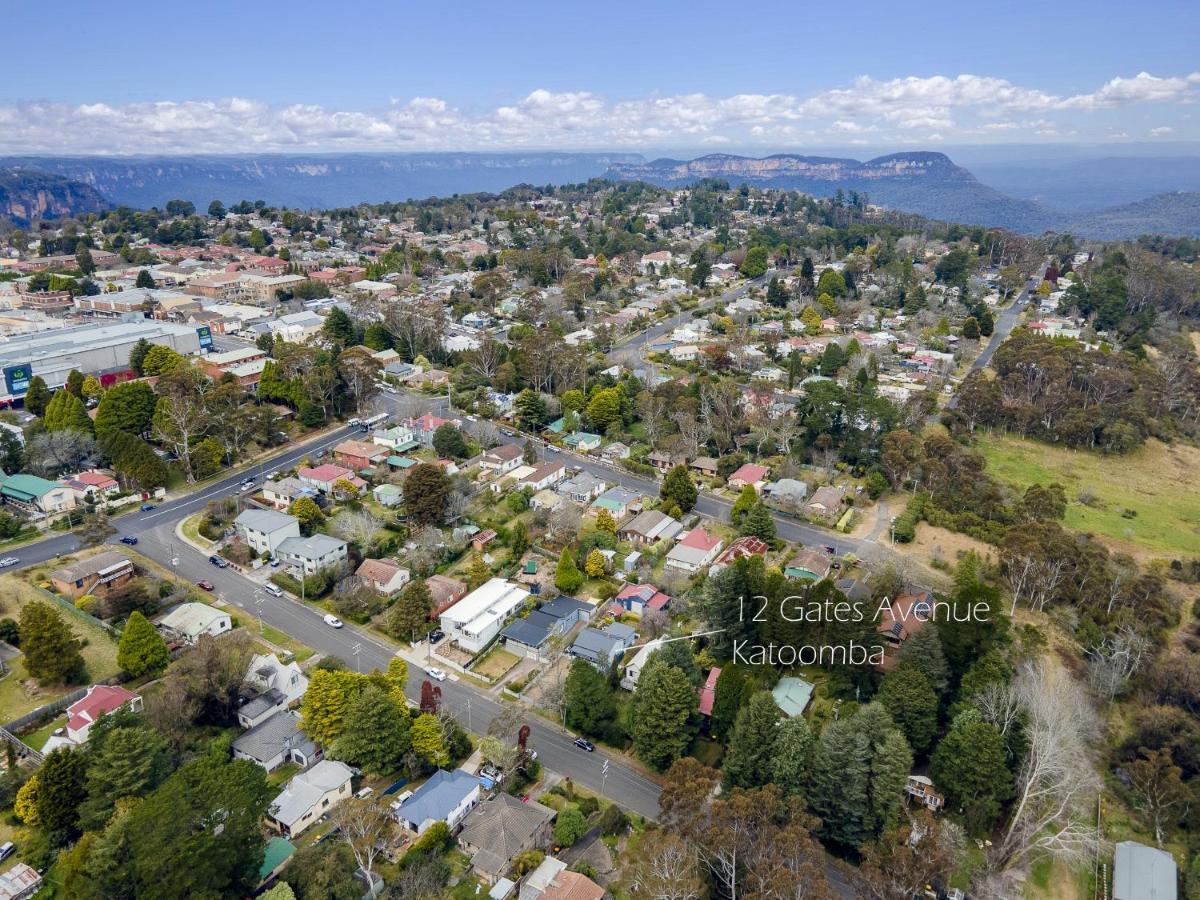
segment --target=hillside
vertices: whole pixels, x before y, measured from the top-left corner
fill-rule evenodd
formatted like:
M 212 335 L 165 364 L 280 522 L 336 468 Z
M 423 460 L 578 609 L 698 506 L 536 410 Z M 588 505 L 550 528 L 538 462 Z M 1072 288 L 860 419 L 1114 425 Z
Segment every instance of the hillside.
M 106 210 L 112 205 L 92 186 L 63 176 L 29 169 L 0 169 L 0 217 L 7 218 L 20 225 L 26 225 L 32 220 L 65 217 Z
M 1160 194 L 1132 203 L 1081 215 L 1068 224 L 1064 230 L 1098 239 L 1116 240 L 1149 233 L 1195 237 L 1200 236 L 1200 192 L 1173 192 Z

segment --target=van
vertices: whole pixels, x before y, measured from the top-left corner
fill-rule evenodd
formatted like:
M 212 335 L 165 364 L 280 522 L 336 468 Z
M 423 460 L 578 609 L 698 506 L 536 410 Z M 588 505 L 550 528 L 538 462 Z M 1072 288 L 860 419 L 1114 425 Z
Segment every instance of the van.
M 3 861 L 13 854 L 16 848 L 14 842 L 9 841 L 0 846 L 0 861 Z
M 267 583 L 263 586 L 265 591 L 273 596 L 279 597 L 283 596 L 283 590 L 273 583 Z

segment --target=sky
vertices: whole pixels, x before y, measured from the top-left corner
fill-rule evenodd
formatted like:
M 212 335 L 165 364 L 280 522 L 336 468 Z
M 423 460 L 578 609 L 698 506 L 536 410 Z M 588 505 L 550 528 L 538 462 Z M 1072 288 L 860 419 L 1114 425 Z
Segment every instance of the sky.
M 283 4 L 173 0 L 120 0 L 103 8 L 76 0 L 7 0 L 2 20 L 11 50 L 0 56 L 0 153 L 85 154 L 572 149 L 637 150 L 678 147 L 762 152 L 860 146 L 905 148 L 961 145 L 1200 141 L 1200 4 L 1192 0 L 1065 0 L 987 4 L 954 2 L 706 2 L 520 0 L 511 3 L 293 0 Z

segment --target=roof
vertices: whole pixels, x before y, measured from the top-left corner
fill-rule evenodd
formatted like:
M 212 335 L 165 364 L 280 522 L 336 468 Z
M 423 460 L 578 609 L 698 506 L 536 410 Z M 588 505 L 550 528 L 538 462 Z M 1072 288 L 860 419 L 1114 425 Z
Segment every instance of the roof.
M 682 527 L 681 523 L 659 510 L 645 510 L 623 525 L 620 530 L 624 532 L 630 532 L 654 540 L 664 536 L 673 537 Z
M 38 872 L 26 863 L 18 862 L 10 869 L 0 875 L 0 900 L 4 900 L 8 898 L 32 896 L 35 888 L 41 883 L 42 877 Z
M 293 525 L 299 526 L 299 520 L 293 516 L 273 510 L 265 509 L 250 508 L 241 512 L 234 521 L 235 526 L 242 526 L 250 530 L 268 534 Z
M 343 467 L 327 463 L 316 467 L 298 469 L 298 473 L 300 477 L 322 482 L 333 482 L 339 479 L 353 477 L 354 472 Z
M 183 634 L 192 635 L 201 633 L 213 623 L 222 617 L 228 617 L 227 613 L 205 604 L 197 602 L 189 602 L 178 605 L 160 620 L 159 624 Z
M 288 699 L 281 691 L 271 688 L 242 705 L 238 710 L 238 715 L 249 720 L 254 720 L 267 711 L 286 705 Z
M 541 895 L 541 900 L 600 900 L 605 894 L 605 889 L 582 873 L 567 871 L 559 871 Z
M 280 711 L 236 738 L 232 744 L 234 750 L 259 762 L 264 764 L 287 749 L 315 748 L 301 727 L 299 716 L 287 711 Z
M 801 715 L 811 700 L 814 689 L 814 685 L 801 678 L 788 676 L 781 678 L 772 691 L 772 696 L 779 708 L 789 717 Z
M 654 584 L 627 584 L 616 596 L 616 600 L 625 600 L 631 598 L 638 598 L 648 609 L 663 609 L 670 601 L 670 596 L 659 590 Z
M 710 534 L 701 527 L 695 527 L 679 542 L 679 546 L 703 551 L 707 553 L 720 544 L 722 539 Z
M 347 547 L 345 541 L 322 534 L 317 533 L 307 537 L 288 537 L 278 547 L 279 553 L 307 559 L 317 559 Z
M 618 648 L 624 645 L 624 639 L 596 628 L 588 627 L 582 630 L 571 647 L 572 654 L 594 661 L 605 659 L 612 662 Z
M 397 810 L 398 817 L 419 827 L 426 820 L 443 821 L 473 791 L 478 789 L 480 785 L 478 778 L 460 769 L 450 772 L 440 768 L 406 800 L 401 803 Z
M 509 612 L 522 602 L 530 594 L 523 586 L 511 583 L 502 578 L 492 578 L 441 614 L 453 622 L 464 623 L 470 622 L 490 610 L 507 608 Z
M 523 456 L 523 450 L 520 446 L 513 444 L 504 444 L 494 447 L 483 454 L 484 459 L 492 458 L 504 461 L 511 461 Z
M 334 449 L 335 454 L 342 454 L 352 456 L 359 456 L 369 459 L 388 455 L 388 450 L 385 446 L 354 440 L 347 440 L 338 444 Z
M 75 730 L 86 728 L 95 722 L 102 716 L 120 708 L 126 704 L 139 699 L 138 695 L 118 686 L 102 685 L 92 685 L 84 697 L 67 707 L 68 721 L 68 729 Z
M 703 715 L 707 716 L 711 715 L 715 699 L 715 688 L 721 673 L 721 668 L 713 666 L 708 672 L 705 683 L 699 690 L 699 702 L 698 711 Z
M 438 615 L 455 602 L 455 598 L 462 598 L 467 593 L 467 585 L 463 582 L 442 574 L 434 574 L 425 579 L 426 585 L 429 590 L 434 603 L 434 614 Z
M 1113 900 L 1175 900 L 1177 893 L 1177 874 L 1175 861 L 1170 853 L 1132 841 L 1124 841 L 1116 843 L 1113 873 Z
M 594 609 L 593 605 L 586 602 L 569 596 L 562 595 L 544 604 L 540 608 L 541 612 L 557 619 L 561 619 L 582 612 L 590 616 Z
M 718 557 L 716 562 L 727 563 L 743 558 L 747 558 L 751 556 L 765 556 L 769 550 L 769 545 L 762 539 L 749 535 L 736 538 Z
M 39 498 L 54 490 L 64 488 L 63 484 L 25 473 L 17 473 L 4 478 L 0 487 L 4 494 L 8 495 L 20 500 L 31 501 Z
M 309 769 L 294 776 L 283 791 L 275 798 L 270 809 L 270 816 L 285 826 L 292 825 L 313 808 L 325 794 L 337 790 L 352 780 L 353 771 L 342 762 L 325 759 Z
M 746 463 L 730 475 L 729 480 L 730 482 L 738 480 L 748 484 L 754 484 L 764 480 L 769 473 L 769 469 L 763 466 L 749 463 Z
M 372 559 L 368 558 L 363 561 L 355 572 L 357 577 L 380 583 L 387 583 L 398 573 L 402 570 L 401 566 L 388 560 Z
M 54 571 L 51 576 L 53 580 L 72 583 L 94 575 L 103 575 L 132 566 L 130 559 L 125 555 L 116 551 L 105 551 Z
M 559 620 L 544 613 L 536 611 L 530 613 L 528 617 L 517 619 L 505 627 L 501 634 L 508 640 L 530 647 L 539 648 L 550 636 L 552 630 Z
M 564 470 L 563 464 L 559 462 L 546 462 L 539 465 L 523 478 L 524 481 L 532 483 L 539 483 L 551 475 Z
M 491 800 L 478 805 L 465 820 L 459 840 L 478 849 L 473 856 L 473 863 L 491 874 L 501 874 L 514 856 L 530 846 L 538 832 L 554 818 L 555 811 L 533 800 L 523 802 L 503 791 Z

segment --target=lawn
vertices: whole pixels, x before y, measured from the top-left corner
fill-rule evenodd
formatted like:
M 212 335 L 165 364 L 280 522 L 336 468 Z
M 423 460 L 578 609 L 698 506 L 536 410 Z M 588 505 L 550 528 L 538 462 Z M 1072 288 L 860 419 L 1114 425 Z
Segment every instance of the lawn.
M 0 682 L 0 716 L 6 721 L 10 721 L 77 689 L 82 685 L 40 688 L 27 692 L 23 683 L 28 678 L 23 656 L 17 656 L 10 661 L 12 672 Z M 58 610 L 77 638 L 86 641 L 82 651 L 87 667 L 87 684 L 102 681 L 118 673 L 116 661 L 117 647 L 115 640 L 104 630 L 60 609 L 49 600 L 44 600 Z M 21 609 L 27 603 L 44 598 L 30 585 L 13 575 L 0 575 L 0 615 L 19 619 Z
M 1170 446 L 1153 440 L 1136 452 L 1122 456 L 1107 456 L 1090 452 L 1072 450 L 1012 437 L 982 436 L 977 443 L 993 475 L 1021 490 L 1032 484 L 1062 483 L 1069 500 L 1065 526 L 1104 538 L 1112 547 L 1141 557 L 1166 556 L 1175 557 L 1200 555 L 1200 485 L 1194 476 L 1200 469 L 1200 449 L 1185 445 Z M 1089 503 L 1079 502 L 1089 494 Z
M 54 731 L 66 725 L 67 715 L 61 715 L 34 731 L 21 735 L 22 741 L 35 750 L 41 751 L 45 743 Z
M 314 650 L 299 642 L 285 633 L 271 626 L 264 623 L 261 632 L 262 637 L 269 642 L 292 653 L 294 660 L 298 663 L 302 663 L 308 659 L 314 654 Z M 258 618 L 253 616 L 247 624 L 247 628 L 252 631 L 258 631 Z
M 477 664 L 473 667 L 473 671 L 478 675 L 492 680 L 493 682 L 498 680 L 519 662 L 519 657 L 508 651 L 497 647 L 492 650 Z

